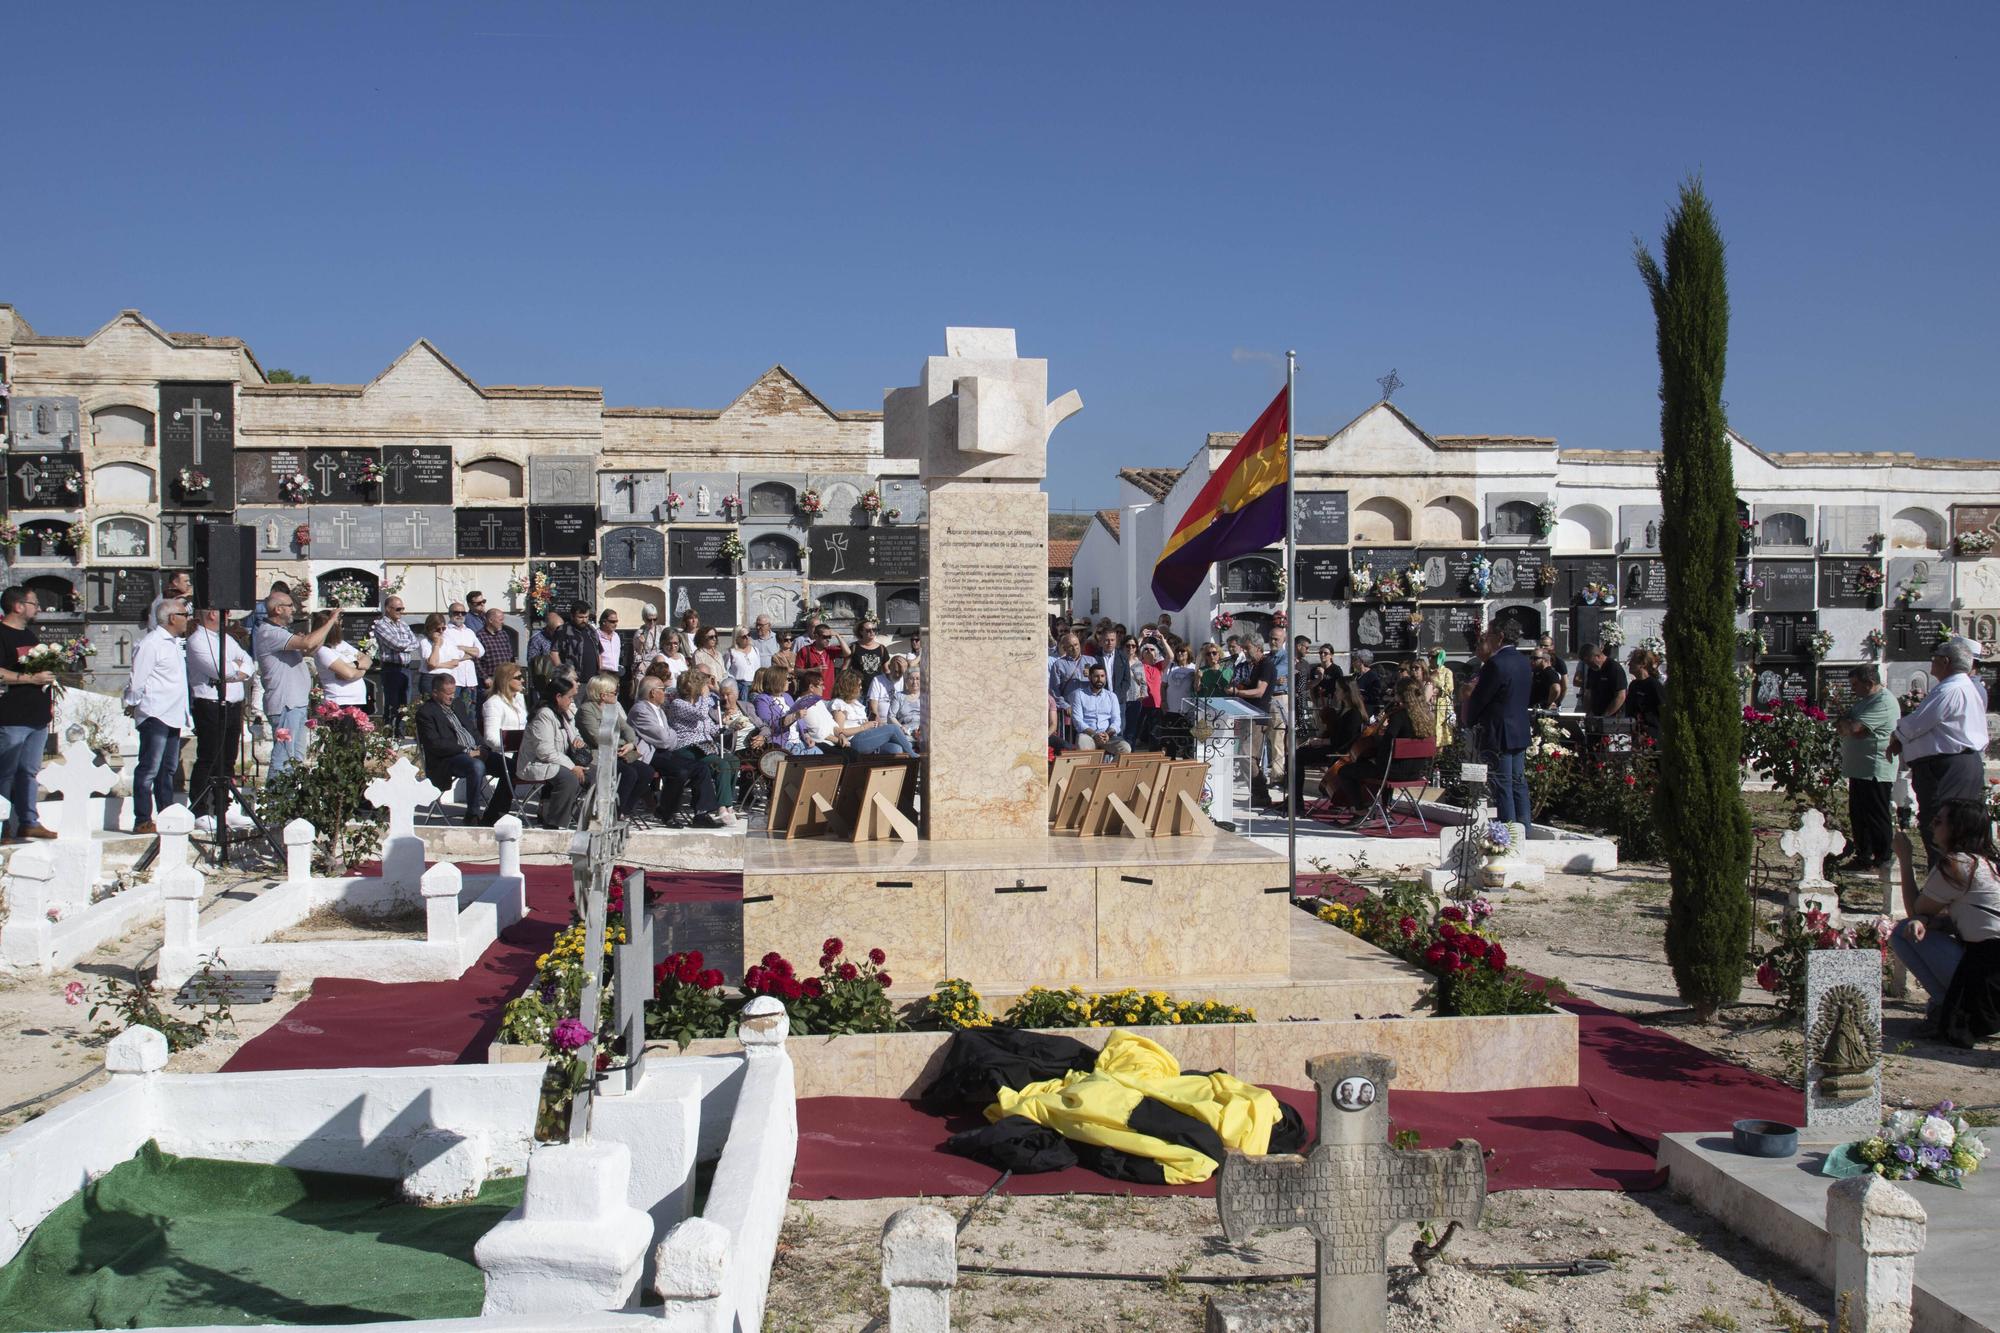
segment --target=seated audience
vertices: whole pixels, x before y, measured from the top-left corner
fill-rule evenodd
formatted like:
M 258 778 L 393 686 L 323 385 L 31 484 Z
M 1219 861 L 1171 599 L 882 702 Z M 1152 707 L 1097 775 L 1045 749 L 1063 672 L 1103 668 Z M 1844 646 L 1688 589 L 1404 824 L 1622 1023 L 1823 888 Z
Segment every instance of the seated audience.
M 1424 697 L 1423 684 L 1412 676 L 1399 681 L 1393 705 L 1379 734 L 1365 736 L 1355 745 L 1354 762 L 1341 767 L 1335 788 L 1327 794 L 1350 808 L 1344 819 L 1337 815 L 1335 821 L 1350 824 L 1358 822 L 1385 781 L 1411 781 L 1424 775 L 1433 763 L 1431 759 L 1390 759 L 1393 743 L 1399 740 L 1434 739 L 1435 709 Z
M 539 819 L 544 828 L 571 827 L 579 800 L 589 776 L 588 754 L 574 722 L 578 689 L 578 679 L 565 671 L 551 679 L 549 702 L 532 716 L 517 763 L 516 773 L 522 781 L 544 783 Z
M 834 718 L 837 740 L 860 755 L 897 754 L 914 755 L 916 751 L 910 739 L 900 726 L 892 722 L 875 722 L 861 697 L 865 679 L 857 669 L 842 669 L 836 676 L 833 699 L 829 701 L 828 707 Z
M 416 732 L 427 780 L 447 792 L 457 780 L 463 779 L 467 790 L 465 824 L 490 826 L 512 808 L 512 790 L 503 753 L 496 747 L 487 747 L 465 727 L 456 707 L 457 682 L 449 672 L 436 672 L 430 679 L 429 695 L 415 712 Z M 497 779 L 493 799 L 482 806 L 486 779 L 490 775 Z

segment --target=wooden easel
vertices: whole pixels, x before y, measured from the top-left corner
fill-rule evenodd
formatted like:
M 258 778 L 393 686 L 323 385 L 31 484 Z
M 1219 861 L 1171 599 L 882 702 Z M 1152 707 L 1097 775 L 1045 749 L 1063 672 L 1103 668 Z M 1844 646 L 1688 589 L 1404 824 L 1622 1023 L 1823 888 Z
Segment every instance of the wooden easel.
M 915 762 L 890 763 L 849 765 L 845 770 L 835 801 L 835 827 L 837 834 L 855 842 L 887 841 L 893 836 L 912 843 L 918 840 L 918 827 L 901 809 L 909 785 L 915 780 Z
M 769 836 L 784 838 L 827 836 L 834 831 L 835 802 L 841 782 L 843 767 L 840 763 L 801 763 L 799 757 L 789 757 L 781 763 L 773 782 L 767 825 Z
M 1116 832 L 1126 836 L 1145 838 L 1152 836 L 1152 830 L 1133 808 L 1143 803 L 1139 794 L 1142 775 L 1141 770 L 1119 767 L 1101 766 L 1074 786 L 1075 798 L 1066 801 L 1066 805 L 1077 812 L 1073 826 L 1058 826 L 1053 832 L 1066 836 L 1094 837 Z
M 1171 761 L 1164 765 L 1159 777 L 1154 799 L 1149 806 L 1149 824 L 1155 836 L 1211 836 L 1216 832 L 1215 825 L 1201 807 L 1200 798 L 1208 766 L 1201 760 Z
M 1055 756 L 1050 768 L 1049 786 L 1048 818 L 1052 824 L 1056 822 L 1063 803 L 1065 793 L 1074 783 L 1079 774 L 1086 771 L 1092 764 L 1101 763 L 1103 756 L 1097 751 L 1066 751 Z

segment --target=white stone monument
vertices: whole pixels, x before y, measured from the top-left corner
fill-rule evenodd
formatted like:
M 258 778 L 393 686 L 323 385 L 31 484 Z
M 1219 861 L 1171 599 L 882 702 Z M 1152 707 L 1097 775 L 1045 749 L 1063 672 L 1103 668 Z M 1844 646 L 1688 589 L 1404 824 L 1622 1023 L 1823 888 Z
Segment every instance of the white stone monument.
M 384 837 L 381 861 L 384 881 L 401 890 L 414 890 L 424 874 L 425 848 L 422 838 L 416 833 L 414 822 L 416 811 L 430 807 L 441 795 L 440 789 L 423 777 L 407 756 L 398 756 L 384 777 L 375 778 L 363 791 L 369 801 L 388 813 L 388 827 Z M 472 793 L 475 801 L 481 793 Z
M 55 809 L 54 831 L 58 836 L 48 847 L 56 873 L 55 890 L 56 900 L 75 906 L 88 906 L 103 877 L 103 843 L 95 836 L 94 817 L 101 809 L 94 797 L 112 791 L 118 778 L 116 772 L 98 763 L 94 752 L 77 737 L 63 741 L 60 761 L 39 770 L 40 790 L 62 797 Z M 46 824 L 49 808 L 44 806 L 41 812 Z
M 1802 863 L 1801 876 L 1790 900 L 1793 911 L 1820 910 L 1837 925 L 1839 916 L 1839 904 L 1835 885 L 1824 875 L 1824 862 L 1828 856 L 1838 854 L 1847 847 L 1847 839 L 1838 830 L 1826 828 L 1825 815 L 1815 808 L 1802 814 L 1798 828 L 1782 834 L 1780 848 L 1786 855 L 1799 857 Z
M 1838 1180 L 1827 1193 L 1826 1230 L 1833 1247 L 1834 1269 L 1835 1326 L 1845 1333 L 1911 1333 L 1915 1260 L 1927 1241 L 1927 1214 L 1917 1200 L 1893 1183 L 1871 1173 Z

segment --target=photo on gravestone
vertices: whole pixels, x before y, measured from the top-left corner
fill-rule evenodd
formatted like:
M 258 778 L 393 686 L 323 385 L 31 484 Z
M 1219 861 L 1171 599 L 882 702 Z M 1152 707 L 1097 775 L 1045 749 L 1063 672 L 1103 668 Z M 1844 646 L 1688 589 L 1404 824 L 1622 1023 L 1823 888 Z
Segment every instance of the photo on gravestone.
M 1351 608 L 1352 620 L 1351 642 L 1356 647 L 1371 649 L 1378 654 L 1407 654 L 1415 651 L 1417 641 L 1409 618 L 1413 609 L 1409 604 L 1396 603 L 1380 605 L 1358 605 Z
M 1817 700 L 1828 713 L 1836 717 L 1854 701 L 1855 693 L 1849 675 L 1850 668 L 1846 666 L 1820 666 L 1817 672 Z
M 1547 559 L 1547 552 L 1539 549 L 1497 550 L 1486 552 L 1491 562 L 1491 585 L 1487 594 L 1492 597 L 1535 597 L 1543 594 L 1540 584 L 1540 568 Z
M 234 428 L 235 424 L 234 387 L 227 382 L 161 383 L 157 427 L 162 494 L 172 496 L 177 506 L 187 509 L 228 510 L 235 506 Z
M 1664 608 L 1667 604 L 1667 583 L 1665 561 L 1660 559 L 1629 559 L 1621 562 L 1621 601 L 1628 607 Z
M 1439 604 L 1421 607 L 1422 620 L 1417 630 L 1417 646 L 1425 651 L 1442 648 L 1454 659 L 1472 653 L 1484 623 L 1484 610 L 1479 604 Z
M 597 523 L 594 506 L 530 506 L 528 517 L 531 556 L 583 557 L 592 553 Z
M 8 457 L 8 509 L 70 510 L 83 508 L 86 502 L 83 466 L 80 455 L 48 453 L 17 453 Z
M 673 527 L 667 537 L 667 573 L 674 578 L 726 578 L 734 573 L 733 562 L 724 552 L 728 539 L 735 535 L 730 529 Z
M 1785 611 L 1753 612 L 1752 628 L 1765 636 L 1764 654 L 1769 657 L 1788 658 L 1807 656 L 1809 637 L 1817 627 L 1817 615 L 1812 612 Z
M 1884 630 L 1886 641 L 1885 658 L 1890 661 L 1923 663 L 1930 660 L 1939 642 L 1951 633 L 1951 618 L 1948 612 L 1909 609 L 1897 607 L 1886 611 L 1884 618 Z
M 1870 559 L 1829 559 L 1818 562 L 1819 605 L 1831 608 L 1872 609 L 1883 605 L 1883 577 L 1880 562 Z
M 1274 600 L 1279 597 L 1279 578 L 1282 559 L 1261 555 L 1249 555 L 1230 560 L 1223 568 L 1223 593 L 1225 600 L 1254 602 Z
M 1754 565 L 1754 576 L 1763 582 L 1753 594 L 1753 607 L 1760 610 L 1783 611 L 1811 610 L 1815 604 L 1817 589 L 1817 574 L 1814 562 L 1807 560 L 1759 560 Z
M 5 401 L 7 410 L 5 418 L 13 449 L 31 451 L 76 451 L 81 449 L 80 402 L 76 397 L 16 395 Z
M 739 623 L 736 596 L 738 584 L 734 578 L 672 578 L 669 584 L 668 616 L 670 623 L 678 623 L 680 616 L 691 607 L 698 612 L 704 625 L 731 627 Z
M 665 538 L 658 530 L 644 527 L 628 526 L 606 529 L 599 536 L 600 558 L 603 576 L 608 579 L 658 579 L 666 576 Z
M 1312 491 L 1300 490 L 1295 497 L 1295 541 L 1301 545 L 1343 545 L 1349 540 L 1348 491 Z
M 380 468 L 380 455 L 378 450 L 350 448 L 312 448 L 307 451 L 306 471 L 311 489 L 311 502 L 315 505 L 372 505 L 380 502 L 381 485 L 365 480 L 368 470 Z
M 1300 549 L 1295 557 L 1294 596 L 1300 601 L 1339 601 L 1347 597 L 1348 579 L 1348 553 L 1343 550 L 1312 550 Z
M 530 565 L 530 577 L 537 573 L 545 575 L 548 581 L 552 605 L 559 610 L 568 608 L 584 598 L 582 561 L 558 560 L 533 560 Z
M 449 559 L 455 554 L 454 510 L 449 506 L 399 506 L 386 506 L 382 509 L 383 553 L 386 558 L 429 560 Z
M 598 473 L 597 479 L 599 512 L 604 521 L 614 523 L 650 523 L 662 520 L 668 486 L 666 472 L 632 469 Z
M 449 505 L 453 503 L 454 461 L 452 449 L 444 445 L 390 445 L 383 447 L 381 461 L 383 480 L 377 492 L 382 503 L 395 505 Z
M 1930 610 L 1941 610 L 1948 607 L 1953 595 L 1953 562 L 1942 558 L 1924 557 L 1900 557 L 1887 561 L 1885 583 L 1890 601 L 1898 606 Z
M 907 583 L 883 583 L 876 588 L 875 608 L 883 626 L 899 630 L 921 627 L 925 622 L 926 607 L 923 595 L 923 585 Z
M 1814 674 L 1811 668 L 1797 663 L 1769 660 L 1757 664 L 1753 695 L 1755 703 L 1761 707 L 1768 707 L 1781 699 L 1794 703 L 1811 703 Z
M 295 477 L 306 477 L 306 451 L 298 449 L 241 449 L 236 453 L 235 462 L 237 484 L 236 505 L 283 505 L 296 497 L 287 494 L 284 482 Z
M 311 557 L 316 560 L 379 559 L 383 556 L 382 528 L 383 510 L 375 505 L 314 505 L 311 511 Z
M 578 506 L 595 507 L 597 497 L 595 460 L 587 455 L 535 455 L 529 460 L 529 504 L 536 506 Z
M 456 552 L 460 558 L 518 558 L 527 556 L 527 527 L 525 511 L 517 508 L 501 509 L 470 509 L 461 507 L 455 511 L 456 525 Z
M 1423 549 L 1414 553 L 1412 559 L 1424 571 L 1425 588 L 1417 597 L 1424 601 L 1446 601 L 1475 596 L 1471 583 L 1474 560 L 1481 553 L 1472 549 Z

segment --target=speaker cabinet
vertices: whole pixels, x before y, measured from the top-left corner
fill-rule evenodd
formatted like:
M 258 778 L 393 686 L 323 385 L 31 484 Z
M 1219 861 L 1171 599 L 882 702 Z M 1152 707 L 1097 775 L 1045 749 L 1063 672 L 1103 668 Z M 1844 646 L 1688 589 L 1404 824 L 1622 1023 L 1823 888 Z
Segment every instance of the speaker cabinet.
M 222 524 L 196 523 L 193 528 L 193 585 L 195 602 L 198 607 L 239 611 L 252 609 L 256 603 L 256 532 L 254 527 Z

